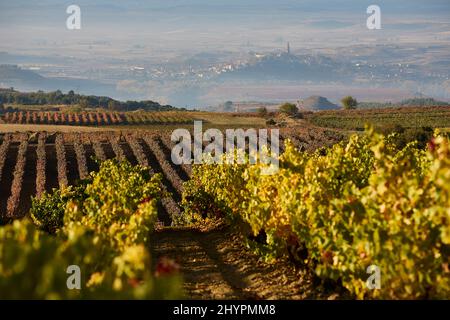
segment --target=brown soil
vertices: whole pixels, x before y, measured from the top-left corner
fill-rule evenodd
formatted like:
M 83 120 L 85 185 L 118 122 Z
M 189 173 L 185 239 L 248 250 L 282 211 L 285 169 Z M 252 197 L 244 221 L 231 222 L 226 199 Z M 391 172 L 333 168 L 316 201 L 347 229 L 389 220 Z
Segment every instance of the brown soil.
M 57 168 L 58 168 L 56 152 L 55 145 L 53 144 L 47 144 L 45 149 L 46 153 L 46 173 L 45 171 L 46 177 L 46 189 L 49 193 L 53 188 L 58 188 L 59 185 L 58 180 L 58 172 Z
M 66 153 L 67 171 L 67 177 L 70 185 L 76 185 L 78 181 L 80 178 L 78 170 L 78 167 L 77 160 L 73 144 L 66 144 L 64 145 Z
M 116 157 L 115 156 L 114 151 L 109 143 L 102 143 L 102 146 L 104 150 L 106 158 L 108 159 L 112 159 Z
M 138 162 L 131 148 L 128 144 L 129 143 L 120 143 L 120 145 L 124 153 L 127 160 L 133 165 L 138 165 Z
M 249 299 L 253 300 L 266 299 L 319 299 L 336 298 L 331 293 L 327 293 L 319 286 L 313 284 L 313 277 L 310 271 L 303 269 L 298 269 L 290 262 L 286 260 L 281 260 L 274 263 L 268 263 L 263 261 L 245 247 L 242 237 L 234 232 L 227 226 L 221 226 L 212 230 L 202 231 L 192 228 L 163 228 L 152 235 L 151 244 L 151 250 L 154 264 L 162 256 L 174 259 L 180 266 L 180 270 L 184 280 L 185 297 L 189 299 Z
M 86 154 L 86 159 L 88 168 L 88 172 L 97 171 L 99 170 L 99 165 L 95 162 L 94 157 L 95 159 L 95 152 L 91 144 L 85 144 L 84 146 Z
M 31 207 L 31 197 L 35 196 L 36 190 L 36 163 L 37 159 L 36 150 L 36 145 L 29 144 L 28 147 L 26 159 L 26 164 L 24 169 L 26 174 L 24 174 L 23 178 L 22 189 L 21 189 L 19 206 L 15 212 L 15 216 L 20 217 L 26 216 Z

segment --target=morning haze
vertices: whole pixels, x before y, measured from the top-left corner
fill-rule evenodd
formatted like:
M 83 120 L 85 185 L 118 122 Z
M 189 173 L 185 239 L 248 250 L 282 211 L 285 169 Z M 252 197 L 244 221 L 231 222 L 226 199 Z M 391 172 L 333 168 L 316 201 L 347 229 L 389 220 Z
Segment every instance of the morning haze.
M 431 96 L 445 100 L 450 99 L 450 49 L 450 3 L 444 1 L 378 1 L 382 14 L 382 30 L 370 30 L 366 28 L 367 8 L 372 1 L 202 1 L 75 1 L 81 9 L 81 30 L 66 30 L 66 8 L 74 2 L 49 0 L 36 3 L 32 1 L 0 2 L 0 86 L 25 90 L 73 90 L 88 94 L 106 95 L 119 99 L 149 99 L 178 106 L 201 108 L 220 105 L 227 101 L 258 101 L 270 103 L 307 98 L 311 95 L 325 96 L 336 103 L 345 91 L 363 101 L 395 101 L 416 96 Z

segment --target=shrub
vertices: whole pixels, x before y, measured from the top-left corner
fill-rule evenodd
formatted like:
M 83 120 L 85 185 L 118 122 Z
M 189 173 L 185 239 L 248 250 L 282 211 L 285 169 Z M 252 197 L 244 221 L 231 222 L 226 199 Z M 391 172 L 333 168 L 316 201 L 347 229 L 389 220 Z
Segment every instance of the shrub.
M 127 162 L 119 162 L 115 160 L 107 160 L 100 165 L 99 172 L 91 174 L 89 180 L 79 186 L 56 189 L 51 193 L 44 193 L 41 198 L 32 198 L 31 216 L 36 225 L 47 232 L 54 233 L 66 224 L 71 223 L 81 224 L 92 229 L 101 234 L 109 234 L 112 246 L 119 247 L 145 240 L 146 236 L 156 219 L 156 204 L 161 192 L 160 187 L 161 179 L 160 175 L 150 176 L 148 169 L 140 166 L 133 166 Z M 124 233 L 129 233 L 126 237 Z
M 150 271 L 150 260 L 148 252 L 143 244 L 128 247 L 120 253 L 114 254 L 90 229 L 79 226 L 71 229 L 68 235 L 50 236 L 37 229 L 26 219 L 0 228 L 0 299 L 172 299 L 180 297 L 180 278 L 173 273 L 160 278 L 155 278 Z M 72 265 L 80 266 L 81 273 L 81 290 L 68 290 L 67 285 L 68 275 L 65 270 Z
M 52 234 L 63 227 L 64 214 L 66 209 L 66 205 L 70 200 L 83 198 L 85 186 L 74 187 L 70 186 L 59 189 L 54 189 L 52 193 L 44 192 L 40 198 L 36 197 L 32 197 L 32 205 L 30 210 L 30 214 L 33 221 L 40 229 Z
M 285 103 L 279 107 L 279 111 L 282 113 L 284 113 L 289 115 L 293 115 L 297 114 L 298 110 L 298 109 L 295 104 L 289 103 Z
M 74 223 L 84 225 L 107 237 L 110 245 L 118 250 L 137 243 L 145 243 L 149 233 L 152 229 L 157 217 L 156 203 L 160 196 L 161 175 L 155 175 L 151 176 L 147 168 L 139 166 L 133 166 L 127 162 L 119 162 L 115 160 L 107 160 L 101 164 L 99 172 L 92 175 L 91 182 L 87 184 L 84 193 L 85 199 L 76 198 L 71 201 L 66 209 L 66 221 L 65 225 Z
M 397 124 L 398 125 L 390 125 L 384 126 L 379 129 L 380 132 L 386 135 L 390 135 L 391 142 L 395 144 L 398 150 L 405 148 L 408 143 L 416 141 L 418 148 L 422 149 L 426 148 L 428 142 L 433 136 L 433 129 L 429 127 L 413 128 L 405 128 Z
M 344 109 L 350 110 L 351 109 L 356 109 L 356 108 L 358 104 L 357 100 L 351 96 L 345 96 L 341 101 L 342 104 Z

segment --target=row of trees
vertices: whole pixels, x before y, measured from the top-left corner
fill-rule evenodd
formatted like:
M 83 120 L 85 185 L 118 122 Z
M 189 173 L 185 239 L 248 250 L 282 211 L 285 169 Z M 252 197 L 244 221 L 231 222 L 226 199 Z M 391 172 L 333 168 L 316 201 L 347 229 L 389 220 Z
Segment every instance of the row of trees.
M 87 96 L 78 94 L 71 90 L 67 93 L 64 93 L 59 90 L 51 92 L 38 91 L 36 92 L 20 92 L 11 88 L 9 89 L 0 89 L 0 104 L 5 103 L 13 104 L 32 105 L 76 105 L 82 108 L 106 108 L 113 111 L 129 111 L 141 109 L 149 111 L 159 111 L 174 110 L 175 108 L 169 105 L 161 105 L 158 103 L 150 100 L 138 101 L 127 101 L 123 102 L 104 96 Z

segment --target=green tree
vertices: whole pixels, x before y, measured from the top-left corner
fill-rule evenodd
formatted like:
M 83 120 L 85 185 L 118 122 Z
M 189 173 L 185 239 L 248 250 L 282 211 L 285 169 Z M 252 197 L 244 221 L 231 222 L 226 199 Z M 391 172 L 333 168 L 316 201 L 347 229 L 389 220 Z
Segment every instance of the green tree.
M 347 96 L 340 100 L 342 104 L 344 109 L 348 110 L 352 109 L 356 109 L 356 108 L 358 104 L 357 100 L 351 96 Z
M 294 115 L 298 113 L 298 109 L 296 105 L 291 103 L 284 103 L 284 104 L 280 106 L 279 110 L 282 114 L 283 113 L 290 115 Z
M 257 110 L 258 115 L 262 117 L 263 117 L 267 116 L 268 112 L 266 107 L 262 106 L 264 107 L 259 107 Z

